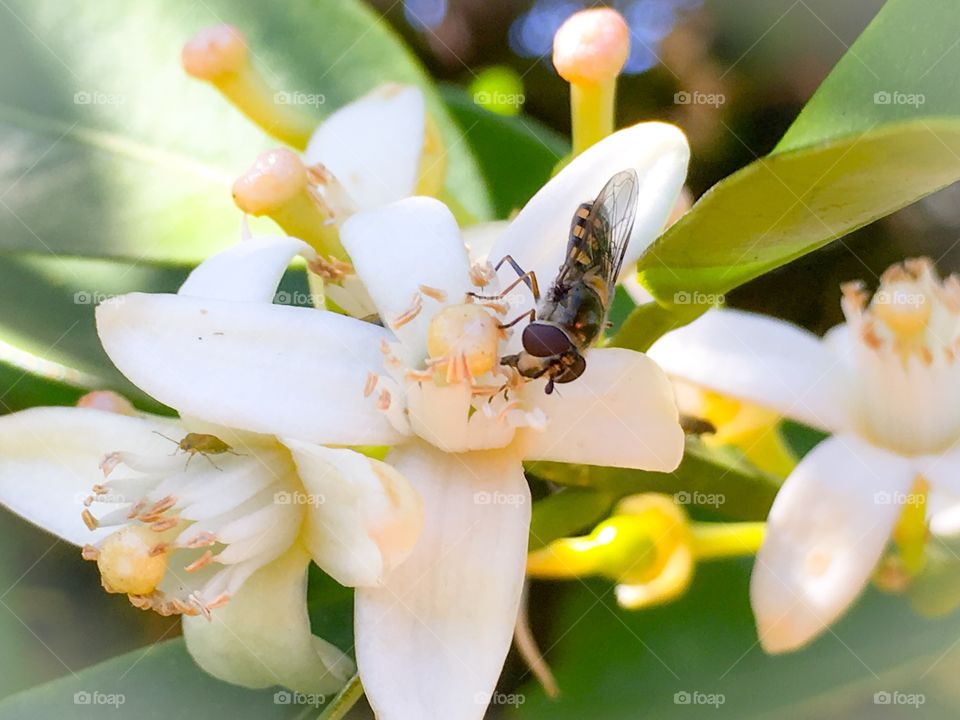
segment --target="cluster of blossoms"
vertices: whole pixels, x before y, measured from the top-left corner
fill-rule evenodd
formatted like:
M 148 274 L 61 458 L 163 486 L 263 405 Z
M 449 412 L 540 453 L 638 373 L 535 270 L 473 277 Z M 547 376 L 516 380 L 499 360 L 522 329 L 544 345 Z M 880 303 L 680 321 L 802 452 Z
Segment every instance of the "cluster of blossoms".
M 233 188 L 237 202 L 247 213 L 271 215 L 289 235 L 247 238 L 196 267 L 177 294 L 129 294 L 97 308 L 97 330 L 108 357 L 135 385 L 178 412 L 179 420 L 144 415 L 113 395 L 91 395 L 77 408 L 37 408 L 0 419 L 1 474 L 17 473 L 19 487 L 3 486 L 6 506 L 83 548 L 83 556 L 98 563 L 105 590 L 126 594 L 135 606 L 182 616 L 187 646 L 198 664 L 216 677 L 252 688 L 279 685 L 306 692 L 331 692 L 354 671 L 346 653 L 312 634 L 305 602 L 307 567 L 312 560 L 337 581 L 356 588 L 356 660 L 367 697 L 380 718 L 482 717 L 510 645 L 524 584 L 531 505 L 523 460 L 546 460 L 667 471 L 679 464 L 684 444 L 672 389 L 664 373 L 642 353 L 612 348 L 590 350 L 585 372 L 560 393 L 546 394 L 546 381 L 522 378 L 501 359 L 520 350 L 520 337 L 506 326 L 534 306 L 523 284 L 501 297 L 512 278 L 487 260 L 508 256 L 548 283 L 563 262 L 572 213 L 620 170 L 635 170 L 640 194 L 624 265 L 629 268 L 664 227 L 683 184 L 689 153 L 684 135 L 671 125 L 645 123 L 611 134 L 574 158 L 509 222 L 475 227 L 464 234 L 443 202 L 416 194 L 437 188 L 437 149 L 420 90 L 390 85 L 338 111 L 306 138 L 302 125 L 272 117 L 260 101 L 268 91 L 251 72 L 242 38 L 230 27 L 204 31 L 184 48 L 184 63 L 191 74 L 208 79 L 257 120 L 276 120 L 295 149 L 267 153 Z M 278 282 L 293 261 L 305 262 L 312 278 L 341 311 L 274 304 Z M 86 494 L 82 508 L 68 500 Z
M 386 85 L 330 115 L 318 128 L 271 98 L 271 90 L 249 64 L 245 42 L 233 27 L 205 29 L 184 48 L 183 63 L 290 147 L 267 152 L 232 187 L 241 211 L 273 218 L 286 234 L 246 238 L 197 266 L 176 294 L 131 294 L 102 303 L 95 318 L 104 351 L 131 382 L 178 413 L 177 419 L 143 414 L 113 393 L 91 393 L 75 408 L 36 408 L 0 418 L 0 500 L 14 511 L 81 548 L 83 557 L 97 564 L 106 591 L 125 594 L 136 607 L 182 616 L 187 647 L 199 665 L 222 680 L 249 687 L 282 686 L 309 693 L 334 693 L 356 670 L 378 718 L 482 718 L 515 632 L 526 575 L 560 577 L 603 574 L 616 580 L 619 603 L 635 609 L 682 594 L 698 559 L 758 551 L 751 592 L 762 644 L 771 653 L 799 648 L 829 626 L 858 595 L 894 537 L 909 573 L 919 571 L 927 527 L 947 533 L 955 521 L 960 389 L 960 281 L 940 281 L 929 262 L 913 261 L 889 270 L 872 300 L 859 284 L 844 289 L 845 323 L 822 340 L 780 321 L 719 309 L 660 339 L 647 354 L 619 348 L 589 348 L 582 374 L 554 394 L 551 379 L 523 377 L 506 359 L 523 349 L 515 321 L 535 311 L 535 300 L 501 257 L 548 284 L 563 263 L 573 212 L 623 169 L 635 171 L 639 190 L 622 266 L 629 271 L 668 222 L 682 191 L 690 151 L 682 131 L 661 123 L 643 123 L 612 133 L 615 80 L 629 54 L 629 29 L 611 9 L 580 13 L 555 35 L 555 66 L 572 85 L 574 157 L 509 221 L 462 228 L 442 197 L 445 165 L 443 144 L 418 88 Z M 692 524 L 674 501 L 653 494 L 627 498 L 589 536 L 563 539 L 527 556 L 532 501 L 522 463 L 535 460 L 668 472 L 678 467 L 685 445 L 670 374 L 675 383 L 762 408 L 751 421 L 718 430 L 717 437 L 762 437 L 759 428 L 781 414 L 833 434 L 819 445 L 790 471 L 765 527 L 745 523 L 735 537 L 717 524 Z M 355 591 L 356 659 L 312 633 L 305 599 L 310 562 Z M 292 263 L 306 266 L 317 307 L 276 305 L 278 284 Z M 896 498 L 929 497 L 934 513 L 908 511 Z

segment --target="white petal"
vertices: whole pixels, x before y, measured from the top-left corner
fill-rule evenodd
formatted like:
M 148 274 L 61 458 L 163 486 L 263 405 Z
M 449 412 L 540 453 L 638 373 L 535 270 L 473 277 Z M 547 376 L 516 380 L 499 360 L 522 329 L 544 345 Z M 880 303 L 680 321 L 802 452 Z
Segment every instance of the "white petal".
M 92 543 L 113 530 L 107 527 L 91 533 L 81 519 L 84 499 L 90 495 L 93 485 L 105 481 L 98 464 L 106 454 L 119 450 L 162 456 L 170 453 L 170 443 L 153 432 L 158 431 L 175 437 L 178 431 L 170 423 L 90 409 L 53 407 L 39 407 L 0 417 L 0 500 L 7 508 L 46 530 L 77 546 Z
M 683 185 L 689 158 L 689 148 L 683 132 L 674 126 L 657 122 L 648 122 L 618 131 L 582 153 L 553 178 L 530 200 L 495 243 L 489 259 L 496 263 L 509 253 L 524 270 L 535 272 L 542 293 L 546 291 L 564 259 L 572 219 L 580 203 L 593 200 L 611 177 L 618 172 L 630 168 L 637 170 L 640 182 L 638 206 L 633 231 L 623 265 L 625 271 L 632 272 L 634 263 L 662 231 Z M 534 306 L 529 293 L 518 292 L 514 309 L 517 315 Z M 499 272 L 503 286 L 515 277 L 512 270 L 506 266 Z M 517 346 L 519 334 L 515 334 L 511 347 Z
M 319 126 L 312 137 L 305 153 L 305 160 L 308 165 L 321 163 L 331 171 L 362 210 L 378 207 L 413 195 L 416 187 L 425 131 L 425 107 L 421 91 L 413 86 L 386 85 L 336 111 Z
M 941 537 L 954 537 L 960 534 L 960 447 L 955 447 L 939 455 L 921 457 L 916 459 L 918 471 L 930 485 L 928 501 L 928 521 L 931 532 Z
M 797 650 L 820 634 L 842 614 L 864 588 L 889 539 L 914 478 L 910 460 L 876 448 L 852 436 L 840 435 L 823 441 L 801 461 L 783 485 L 769 514 L 765 540 L 758 554 L 751 582 L 751 598 L 761 644 L 768 653 Z
M 246 239 L 215 255 L 206 260 L 193 270 L 181 287 L 178 294 L 192 297 L 269 303 L 273 301 L 279 282 L 292 259 L 298 255 L 312 257 L 316 254 L 307 244 L 296 238 L 281 236 L 277 237 L 257 237 Z
M 279 685 L 304 693 L 331 693 L 336 691 L 351 674 L 354 666 L 349 658 L 330 644 L 312 635 L 306 602 L 306 581 L 309 556 L 303 548 L 294 545 L 288 552 L 252 575 L 226 604 L 212 611 L 210 621 L 202 616 L 183 616 L 183 630 L 188 649 L 194 659 L 206 672 L 224 681 L 251 688 L 261 688 Z
M 387 460 L 409 479 L 424 499 L 425 528 L 411 556 L 389 574 L 383 588 L 359 588 L 356 597 L 357 659 L 366 694 L 379 720 L 407 719 L 478 720 L 483 717 L 508 650 L 516 620 L 524 575 L 531 500 L 519 461 L 512 454 L 487 452 L 458 455 L 444 454 L 423 444 L 408 445 L 393 451 Z
M 496 242 L 509 225 L 509 220 L 479 223 L 468 227 L 463 230 L 463 240 L 468 250 L 469 256 L 472 263 L 483 263 L 489 260 L 491 253 Z
M 114 299 L 97 307 L 97 326 L 104 348 L 116 366 L 142 390 L 186 415 L 225 426 L 331 444 L 391 444 L 401 437 L 376 408 L 374 399 L 362 397 L 369 372 L 382 372 L 380 341 L 388 335 L 382 328 L 321 310 L 255 303 L 238 303 L 170 295 L 133 294 Z
M 523 429 L 518 432 L 524 458 L 663 471 L 671 471 L 677 467 L 683 454 L 684 438 L 671 385 L 663 371 L 644 354 L 619 348 L 602 348 L 589 351 L 585 374 L 569 384 L 557 386 L 552 396 L 544 394 L 544 381 L 529 382 L 522 391 L 526 401 L 541 408 L 548 417 L 545 430 Z
M 287 439 L 286 444 L 291 451 L 306 492 L 307 511 L 304 541 L 315 562 L 338 582 L 348 586 L 381 584 L 385 572 L 402 562 L 413 548 L 423 525 L 423 510 L 419 496 L 407 480 L 391 466 L 350 450 L 329 448 Z
M 747 312 L 723 309 L 709 311 L 689 325 L 666 334 L 650 348 L 649 355 L 672 377 L 736 398 L 749 401 L 815 427 L 830 431 L 844 430 L 850 426 L 848 410 L 850 403 L 843 363 L 812 333 L 780 320 Z
M 425 355 L 427 329 L 431 318 L 443 303 L 421 293 L 422 310 L 414 319 L 398 327 L 395 321 L 412 307 L 421 286 L 440 291 L 449 303 L 461 303 L 470 287 L 468 257 L 453 214 L 439 201 L 424 197 L 407 199 L 379 209 L 352 216 L 341 228 L 341 240 L 385 323 L 395 332 L 402 344 L 410 362 L 419 362 Z

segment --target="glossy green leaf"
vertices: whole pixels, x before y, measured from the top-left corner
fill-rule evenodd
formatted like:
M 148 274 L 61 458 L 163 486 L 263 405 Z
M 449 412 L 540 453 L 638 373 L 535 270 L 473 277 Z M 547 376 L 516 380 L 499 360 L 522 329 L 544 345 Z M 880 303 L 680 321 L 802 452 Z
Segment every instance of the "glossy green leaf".
M 700 507 L 732 519 L 743 520 L 764 520 L 779 486 L 779 480 L 757 469 L 732 448 L 710 448 L 691 435 L 687 440 L 684 457 L 679 467 L 671 473 L 661 473 L 594 466 L 579 466 L 548 462 L 529 463 L 526 467 L 531 474 L 541 479 L 560 484 L 612 493 L 617 497 L 643 492 L 655 492 L 675 495 L 682 504 Z
M 496 215 L 500 218 L 507 218 L 511 212 L 523 206 L 549 179 L 557 163 L 570 152 L 567 141 L 535 119 L 521 115 L 507 117 L 493 113 L 476 104 L 465 90 L 452 86 L 443 86 L 442 94 L 480 166 L 487 183 Z
M 956 615 L 934 622 L 915 616 L 903 599 L 869 591 L 848 615 L 807 649 L 784 656 L 768 657 L 759 646 L 749 605 L 750 560 L 708 562 L 698 566 L 691 590 L 676 603 L 643 611 L 623 611 L 616 606 L 610 583 L 601 580 L 533 585 L 531 608 L 543 602 L 548 592 L 561 598 L 551 604 L 551 618 L 538 638 L 562 692 L 558 700 L 548 699 L 534 680 L 513 691 L 525 700 L 507 713 L 507 717 L 528 720 L 580 720 L 587 717 L 609 720 L 714 718 L 800 720 L 831 717 L 953 717 L 932 710 L 937 683 L 952 682 L 956 664 L 950 650 L 960 632 L 960 616 Z M 927 692 L 927 704 L 918 711 L 912 706 L 894 708 L 899 714 L 882 714 L 873 701 L 874 692 Z M 823 710 L 840 705 L 846 712 Z
M 23 720 L 27 718 L 69 718 L 101 720 L 105 717 L 134 718 L 138 720 L 172 720 L 176 718 L 227 717 L 237 720 L 269 718 L 292 719 L 315 717 L 319 711 L 315 706 L 295 703 L 289 693 L 283 692 L 275 696 L 275 690 L 251 691 L 218 681 L 200 670 L 192 661 L 181 638 L 135 651 L 12 696 L 0 702 L 0 720 Z
M 429 108 L 441 128 L 449 154 L 447 188 L 458 203 L 480 218 L 488 217 L 491 209 L 473 156 L 419 64 L 374 12 L 358 0 L 327 2 L 300 0 L 272 4 L 245 0 L 145 0 L 139 3 L 13 0 L 0 6 L 0 123 L 4 160 L 0 172 L 0 248 L 60 254 L 194 261 L 235 241 L 240 217 L 230 198 L 230 185 L 260 151 L 276 145 L 207 85 L 186 76 L 179 63 L 181 45 L 201 27 L 229 21 L 247 35 L 255 63 L 279 91 L 300 92 L 317 99 L 318 118 L 385 81 L 416 83 L 427 91 Z
M 774 151 L 717 184 L 653 246 L 640 263 L 641 279 L 661 302 L 674 302 L 677 293 L 717 295 L 820 247 L 960 179 L 960 76 L 955 72 L 960 59 L 960 15 L 953 0 L 891 0 L 834 69 Z

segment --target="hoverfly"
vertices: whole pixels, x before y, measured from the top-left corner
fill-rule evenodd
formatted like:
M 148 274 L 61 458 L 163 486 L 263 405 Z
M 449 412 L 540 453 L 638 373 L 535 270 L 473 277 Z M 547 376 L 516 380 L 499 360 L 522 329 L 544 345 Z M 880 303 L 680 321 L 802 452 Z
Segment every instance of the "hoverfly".
M 572 382 L 585 371 L 586 362 L 582 354 L 599 336 L 604 326 L 636 215 L 639 180 L 633 168 L 617 173 L 607 182 L 594 201 L 581 204 L 573 216 L 565 258 L 556 278 L 541 299 L 534 273 L 524 273 L 514 260 L 507 255 L 500 263 L 509 262 L 532 291 L 537 302 L 536 308 L 514 320 L 505 328 L 527 317 L 531 319 L 522 332 L 523 352 L 502 358 L 501 364 L 514 367 L 525 377 L 531 379 L 547 376 L 546 394 L 552 394 L 555 384 Z

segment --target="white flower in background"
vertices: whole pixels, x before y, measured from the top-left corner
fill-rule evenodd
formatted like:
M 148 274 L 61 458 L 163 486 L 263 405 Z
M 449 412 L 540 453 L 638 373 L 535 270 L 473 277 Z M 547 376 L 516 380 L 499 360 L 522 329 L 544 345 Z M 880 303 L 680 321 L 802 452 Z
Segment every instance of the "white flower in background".
M 861 284 L 845 285 L 842 305 L 847 322 L 833 329 L 821 340 L 804 330 L 774 319 L 732 310 L 712 310 L 688 326 L 662 337 L 649 354 L 675 378 L 770 409 L 833 434 L 805 456 L 783 485 L 770 512 L 766 538 L 753 571 L 751 596 L 761 642 L 768 652 L 790 651 L 805 645 L 837 619 L 862 591 L 902 516 L 919 513 L 921 522 L 928 488 L 932 503 L 948 503 L 960 489 L 960 368 L 960 282 L 954 276 L 941 283 L 928 260 L 912 260 L 888 269 L 871 301 Z M 936 532 L 939 515 L 926 518 Z
M 280 684 L 304 692 L 332 693 L 350 676 L 354 663 L 340 650 L 311 634 L 306 605 L 307 568 L 311 559 L 344 585 L 380 584 L 385 574 L 409 553 L 422 526 L 422 506 L 416 492 L 391 466 L 347 449 L 330 448 L 298 439 L 233 429 L 228 413 L 213 413 L 227 424 L 209 422 L 185 408 L 180 421 L 132 414 L 132 409 L 96 393 L 80 408 L 36 408 L 0 418 L 0 498 L 10 509 L 68 541 L 84 547 L 83 557 L 97 562 L 107 591 L 127 594 L 135 606 L 165 614 L 184 614 L 183 631 L 191 654 L 211 675 L 254 688 Z M 245 242 L 197 268 L 176 295 L 162 298 L 210 310 L 243 315 L 269 301 L 292 253 L 313 254 L 301 241 L 287 238 L 262 238 Z M 217 353 L 233 330 L 226 322 L 215 329 L 197 329 L 194 339 Z M 264 417 L 279 417 L 288 413 L 283 394 L 256 393 Z M 193 373 L 189 356 L 180 357 L 182 388 L 198 388 L 211 380 Z M 280 360 L 275 367 L 247 368 L 246 372 L 291 372 Z M 220 373 L 230 375 L 235 356 L 219 356 Z M 155 345 L 152 341 L 127 352 L 151 354 Z M 100 313 L 110 318 L 117 308 L 105 307 Z M 251 390 L 260 382 L 251 375 Z
M 498 325 L 530 305 L 523 288 L 510 295 L 501 311 L 466 302 L 468 291 L 496 292 L 498 281 L 486 265 L 472 265 L 453 216 L 438 200 L 413 198 L 352 217 L 342 226 L 341 239 L 386 328 L 325 311 L 271 304 L 281 269 L 306 246 L 291 240 L 249 240 L 201 265 L 177 296 L 128 294 L 98 308 L 98 329 L 108 355 L 133 382 L 189 419 L 269 436 L 331 446 L 393 445 L 386 460 L 418 490 L 424 507 L 424 528 L 410 557 L 387 573 L 382 585 L 361 588 L 356 595 L 357 659 L 366 694 L 381 719 L 423 717 L 480 718 L 499 675 L 515 624 L 524 576 L 531 501 L 521 461 L 539 459 L 669 471 L 682 457 L 683 439 L 669 381 L 645 355 L 622 349 L 594 349 L 588 354 L 585 374 L 548 397 L 542 380 L 525 383 L 502 371 L 499 361 L 520 339 L 505 339 Z M 548 285 L 562 262 L 573 212 L 584 199 L 594 197 L 612 174 L 631 166 L 639 173 L 640 193 L 630 254 L 634 258 L 659 234 L 682 184 L 689 152 L 684 136 L 672 127 L 652 122 L 618 132 L 579 156 L 536 195 L 497 240 L 493 256 L 511 255 Z M 192 288 L 204 278 L 216 279 L 197 294 Z M 211 610 L 214 621 L 230 605 Z

